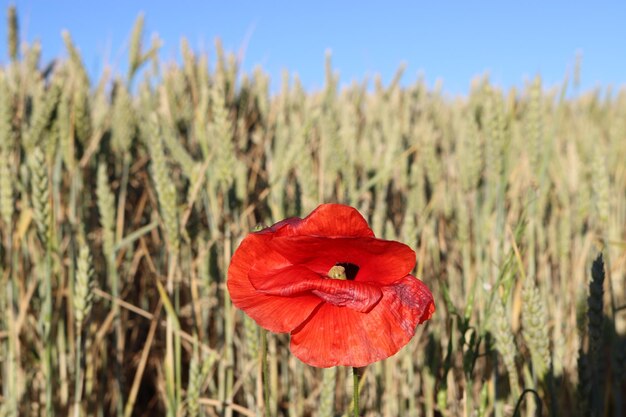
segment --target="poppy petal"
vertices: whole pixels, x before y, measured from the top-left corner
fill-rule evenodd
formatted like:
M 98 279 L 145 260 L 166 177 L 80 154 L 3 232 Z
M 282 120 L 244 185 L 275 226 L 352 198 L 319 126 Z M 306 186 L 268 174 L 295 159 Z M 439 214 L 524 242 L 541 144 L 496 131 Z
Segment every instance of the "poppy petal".
M 334 238 L 299 236 L 291 237 L 275 237 L 267 245 L 295 265 L 302 265 L 324 276 L 336 263 L 350 263 L 355 265 L 359 268 L 354 280 L 362 282 L 374 282 L 380 285 L 389 285 L 410 273 L 416 262 L 415 252 L 408 246 L 398 242 L 372 238 Z
M 416 325 L 428 319 L 434 311 L 433 296 L 423 283 L 411 275 L 407 275 L 393 285 L 382 288 L 384 298 L 368 313 L 363 313 L 326 303 L 321 305 L 303 324 L 292 332 L 291 341 L 291 350 L 294 355 L 307 364 L 319 367 L 344 366 L 361 367 L 393 355 L 406 345 L 414 334 Z
M 233 304 L 238 308 L 244 311 L 262 327 L 273 332 L 280 333 L 290 332 L 306 320 L 322 301 L 318 296 L 307 294 L 289 297 L 284 297 L 259 293 L 252 285 L 248 278 L 248 274 L 257 259 L 268 252 L 267 243 L 271 238 L 271 234 L 261 234 L 255 233 L 247 236 L 233 255 L 228 271 L 227 285 Z
M 370 311 L 379 301 L 382 297 L 382 291 L 377 286 L 362 282 L 324 278 L 307 268 L 299 265 L 288 266 L 281 269 L 269 270 L 263 268 L 257 269 L 255 265 L 248 274 L 249 280 L 255 289 L 265 294 L 289 297 L 311 292 L 328 303 L 338 306 L 342 306 L 362 312 Z
M 361 214 L 354 208 L 349 206 L 338 204 L 323 204 L 318 207 L 300 222 L 291 224 L 290 227 L 284 228 L 277 232 L 277 236 L 302 236 L 306 235 L 311 236 L 342 237 L 374 237 L 374 234 Z

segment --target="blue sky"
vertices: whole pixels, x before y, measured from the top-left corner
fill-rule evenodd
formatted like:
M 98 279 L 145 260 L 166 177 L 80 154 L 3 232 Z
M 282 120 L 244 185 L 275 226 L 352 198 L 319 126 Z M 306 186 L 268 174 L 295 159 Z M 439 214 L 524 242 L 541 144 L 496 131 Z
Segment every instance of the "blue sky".
M 158 33 L 164 43 L 160 56 L 167 60 L 179 60 L 180 37 L 186 36 L 193 48 L 214 55 L 214 39 L 219 36 L 227 50 L 237 51 L 245 46 L 244 72 L 260 65 L 271 75 L 274 87 L 279 86 L 282 69 L 298 73 L 306 88 L 317 89 L 323 85 L 325 50 L 332 50 L 334 67 L 340 74 L 342 83 L 372 79 L 378 72 L 387 83 L 403 61 L 407 66 L 402 83 L 409 84 L 422 74 L 431 86 L 438 79 L 443 80 L 443 89 L 450 94 L 466 94 L 473 78 L 488 72 L 493 82 L 503 87 L 520 86 L 540 72 L 547 85 L 559 84 L 575 64 L 577 52 L 582 55 L 581 89 L 626 84 L 626 2 L 531 1 L 447 2 L 388 1 L 384 2 L 312 1 L 308 2 L 266 1 L 153 1 L 2 0 L 4 15 L 9 4 L 16 4 L 20 20 L 20 32 L 23 40 L 39 39 L 42 43 L 44 60 L 66 55 L 60 32 L 67 28 L 81 51 L 90 74 L 98 76 L 107 65 L 125 75 L 128 42 L 133 23 L 141 10 L 146 14 L 146 45 L 153 33 Z M 5 16 L 0 27 L 0 62 L 7 62 Z

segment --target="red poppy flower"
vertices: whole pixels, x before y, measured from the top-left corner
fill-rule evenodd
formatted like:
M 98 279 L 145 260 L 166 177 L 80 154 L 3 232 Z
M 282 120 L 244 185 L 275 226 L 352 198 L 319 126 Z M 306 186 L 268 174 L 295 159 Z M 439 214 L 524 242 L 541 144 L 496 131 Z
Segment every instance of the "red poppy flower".
M 410 274 L 415 265 L 415 252 L 405 244 L 375 238 L 365 219 L 352 207 L 335 204 L 326 204 L 320 206 L 304 219 L 290 218 L 247 236 L 234 254 L 229 268 L 227 285 L 234 304 L 267 330 L 279 333 L 291 333 L 291 352 L 304 362 L 317 367 L 346 366 L 360 367 L 386 358 L 398 352 L 413 336 L 417 325 L 430 318 L 435 310 L 432 294 L 422 282 Z

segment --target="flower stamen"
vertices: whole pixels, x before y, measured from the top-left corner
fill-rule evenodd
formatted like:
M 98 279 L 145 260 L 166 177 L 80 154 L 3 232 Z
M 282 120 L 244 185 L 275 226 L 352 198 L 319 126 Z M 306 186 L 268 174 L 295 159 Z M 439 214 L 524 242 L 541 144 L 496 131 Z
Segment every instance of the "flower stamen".
M 346 270 L 343 266 L 339 265 L 335 265 L 328 271 L 327 276 L 332 279 L 347 280 Z
M 359 270 L 359 266 L 355 264 L 347 262 L 337 262 L 329 271 L 327 275 L 329 278 L 342 280 L 354 280 Z

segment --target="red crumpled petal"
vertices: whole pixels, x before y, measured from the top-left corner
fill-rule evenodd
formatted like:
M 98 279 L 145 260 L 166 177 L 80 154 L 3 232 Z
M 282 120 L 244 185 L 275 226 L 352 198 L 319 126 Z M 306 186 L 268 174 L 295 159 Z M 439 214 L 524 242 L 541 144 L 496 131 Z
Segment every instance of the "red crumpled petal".
M 325 275 L 335 264 L 345 262 L 357 265 L 359 270 L 354 280 L 362 282 L 375 282 L 381 285 L 391 284 L 410 273 L 416 264 L 415 252 L 408 246 L 398 242 L 372 238 L 334 238 L 299 236 L 292 237 L 276 237 L 269 242 L 268 246 L 293 264 L 303 265 L 321 275 Z
M 271 234 L 254 233 L 247 236 L 233 255 L 228 271 L 227 285 L 233 304 L 238 308 L 244 311 L 262 327 L 276 333 L 283 333 L 291 331 L 305 321 L 319 304 L 323 302 L 319 297 L 310 294 L 287 297 L 263 294 L 256 290 L 249 281 L 248 274 L 254 264 L 263 254 L 268 252 L 267 243 L 271 238 Z
M 361 214 L 353 207 L 337 204 L 323 204 L 319 206 L 306 217 L 298 222 L 294 222 L 291 218 L 292 223 L 287 227 L 282 228 L 276 232 L 276 236 L 305 236 L 344 237 L 374 237 L 374 234 Z
M 337 306 L 342 306 L 363 312 L 369 311 L 378 303 L 382 296 L 382 292 L 379 287 L 363 282 L 325 278 L 303 266 L 299 265 L 287 266 L 283 268 L 268 270 L 263 266 L 258 269 L 256 264 L 247 275 L 253 287 L 264 294 L 276 295 L 288 297 L 311 292 L 327 302 Z
M 393 355 L 406 345 L 414 334 L 416 325 L 430 318 L 434 311 L 433 295 L 422 282 L 409 274 L 393 285 L 382 288 L 384 298 L 368 313 L 361 313 L 345 307 L 339 307 L 326 303 L 322 304 L 301 326 L 292 332 L 290 349 L 294 355 L 307 364 L 318 367 L 344 366 L 361 367 Z

